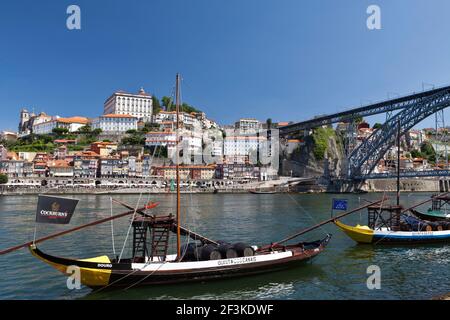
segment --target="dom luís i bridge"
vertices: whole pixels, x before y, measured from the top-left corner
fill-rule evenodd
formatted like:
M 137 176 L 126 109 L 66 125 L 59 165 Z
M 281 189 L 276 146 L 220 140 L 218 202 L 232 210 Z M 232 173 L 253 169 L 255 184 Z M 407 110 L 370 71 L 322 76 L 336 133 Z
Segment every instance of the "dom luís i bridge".
M 287 137 L 304 135 L 312 129 L 321 126 L 341 122 L 349 123 L 346 140 L 346 147 L 347 167 L 344 174 L 343 179 L 358 180 L 391 178 L 396 176 L 396 172 L 384 172 L 380 173 L 375 170 L 379 162 L 391 148 L 397 144 L 398 131 L 402 137 L 415 126 L 428 117 L 435 113 L 436 127 L 444 127 L 444 109 L 450 106 L 450 86 L 446 86 L 403 96 L 329 115 L 320 116 L 310 120 L 296 123 L 280 128 L 280 136 Z M 386 117 L 385 123 L 360 143 L 356 143 L 357 132 L 356 119 L 384 113 Z M 450 176 L 450 171 L 447 167 L 439 169 L 432 169 L 407 171 L 401 170 L 400 177 L 434 177 Z

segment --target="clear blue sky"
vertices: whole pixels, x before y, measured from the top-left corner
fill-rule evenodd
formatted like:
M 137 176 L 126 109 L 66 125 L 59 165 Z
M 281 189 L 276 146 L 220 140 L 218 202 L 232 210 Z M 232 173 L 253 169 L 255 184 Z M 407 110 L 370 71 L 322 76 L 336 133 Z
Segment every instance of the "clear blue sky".
M 417 1 L 409 0 L 384 1 L 378 0 L 313 0 L 167 0 L 91 1 L 79 0 L 37 1 L 11 0 L 2 2 L 0 9 L 0 106 L 1 110 L 0 129 L 16 129 L 19 110 L 24 107 L 62 116 L 84 115 L 92 118 L 102 113 L 104 100 L 115 90 L 137 91 L 141 86 L 160 97 L 171 94 L 176 71 L 183 75 L 183 100 L 200 108 L 221 124 L 231 123 L 241 117 L 254 117 L 264 120 L 270 117 L 275 121 L 304 120 L 319 114 L 331 113 L 372 101 L 385 99 L 389 92 L 402 94 L 422 90 L 422 82 L 443 85 L 450 84 L 450 2 L 446 0 Z M 66 30 L 66 7 L 71 4 L 80 5 L 82 13 L 82 31 Z M 372 32 L 366 28 L 366 7 L 373 3 L 381 6 L 382 30 Z

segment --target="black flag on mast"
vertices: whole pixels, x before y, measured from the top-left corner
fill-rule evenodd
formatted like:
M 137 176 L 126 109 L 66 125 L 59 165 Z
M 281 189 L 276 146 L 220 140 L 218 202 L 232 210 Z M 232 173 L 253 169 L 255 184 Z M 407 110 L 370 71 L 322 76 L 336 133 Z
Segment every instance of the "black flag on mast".
M 79 201 L 75 199 L 64 198 L 48 196 L 39 196 L 39 197 L 36 215 L 36 222 L 39 223 L 64 224 L 69 224 L 73 214 Z

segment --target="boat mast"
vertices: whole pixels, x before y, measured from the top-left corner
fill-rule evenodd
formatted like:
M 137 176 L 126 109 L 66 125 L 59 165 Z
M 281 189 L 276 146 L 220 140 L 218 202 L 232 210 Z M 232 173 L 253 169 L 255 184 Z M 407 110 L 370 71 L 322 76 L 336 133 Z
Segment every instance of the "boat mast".
M 400 119 L 398 119 L 398 123 L 397 142 L 397 206 L 401 205 L 400 204 L 400 137 L 401 129 L 400 124 L 401 126 Z
M 181 260 L 181 244 L 180 215 L 180 185 L 179 162 L 179 151 L 178 147 L 179 141 L 179 131 L 180 127 L 179 118 L 180 96 L 180 76 L 177 72 L 176 77 L 176 163 L 177 197 L 177 207 L 176 211 L 177 231 L 177 260 Z

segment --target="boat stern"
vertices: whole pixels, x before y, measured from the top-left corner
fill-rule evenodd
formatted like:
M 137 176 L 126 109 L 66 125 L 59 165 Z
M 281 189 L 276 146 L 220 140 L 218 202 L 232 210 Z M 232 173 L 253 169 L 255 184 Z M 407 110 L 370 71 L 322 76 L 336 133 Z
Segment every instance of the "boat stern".
M 359 243 L 371 243 L 373 242 L 374 234 L 374 230 L 373 230 L 366 226 L 362 226 L 358 225 L 355 227 L 350 226 L 343 223 L 338 220 L 335 220 L 334 223 L 352 239 L 356 242 Z
M 71 269 L 74 267 L 78 268 L 80 277 L 81 284 L 91 287 L 100 287 L 107 286 L 110 281 L 112 270 L 112 264 L 108 256 L 102 256 L 89 259 L 81 259 L 77 260 L 73 259 L 58 258 L 44 253 L 38 249 L 35 245 L 30 245 L 29 249 L 32 255 L 51 266 L 62 273 L 68 276 L 73 275 L 73 271 L 69 272 L 68 268 L 71 267 Z

